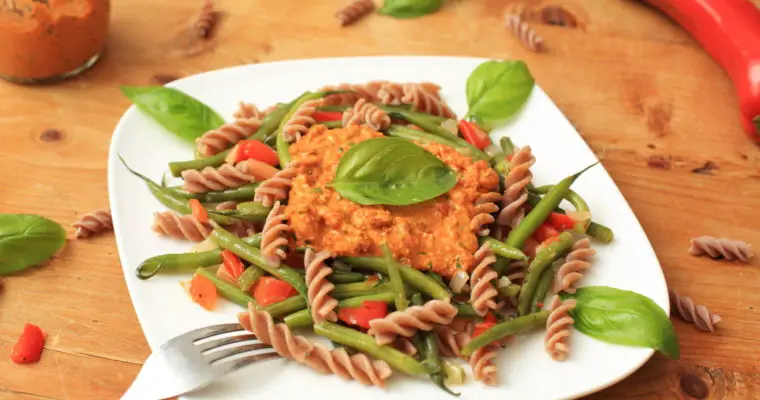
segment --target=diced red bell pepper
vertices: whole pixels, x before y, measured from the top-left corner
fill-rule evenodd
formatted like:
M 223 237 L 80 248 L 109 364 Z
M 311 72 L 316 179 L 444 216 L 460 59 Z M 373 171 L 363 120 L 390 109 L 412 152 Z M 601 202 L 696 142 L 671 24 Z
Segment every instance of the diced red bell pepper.
M 282 301 L 298 293 L 290 284 L 282 280 L 272 277 L 260 277 L 254 285 L 253 290 L 253 296 L 259 305 L 265 306 Z
M 466 141 L 481 150 L 485 149 L 487 147 L 491 144 L 491 140 L 488 134 L 475 124 L 471 122 L 464 120 L 460 120 L 458 124 L 459 130 Z
M 245 268 L 243 264 L 237 255 L 228 250 L 225 250 L 221 253 L 223 261 L 223 268 L 225 268 L 230 277 L 234 279 L 233 282 L 237 282 L 237 280 L 243 273 Z
M 44 347 L 45 335 L 41 328 L 33 324 L 26 323 L 23 332 L 14 346 L 11 353 L 10 358 L 14 363 L 21 364 L 33 363 L 40 360 L 42 351 Z
M 201 275 L 195 274 L 190 282 L 189 291 L 192 300 L 208 311 L 212 311 L 216 306 L 218 294 L 217 293 L 216 287 L 211 280 Z
M 192 214 L 199 222 L 203 223 L 207 223 L 209 220 L 208 212 L 198 199 L 190 199 L 188 203 Z
M 341 308 L 338 313 L 338 318 L 347 324 L 358 326 L 365 329 L 369 329 L 369 322 L 374 319 L 383 318 L 388 314 L 387 308 L 387 304 L 381 301 L 364 301 L 360 307 L 350 308 Z
M 556 229 L 560 231 L 569 230 L 574 228 L 575 222 L 571 217 L 565 214 L 558 213 L 556 212 L 552 212 L 549 217 L 552 226 Z
M 474 338 L 480 335 L 487 330 L 496 325 L 496 322 L 486 321 L 476 323 L 473 331 L 472 338 Z
M 342 121 L 342 113 L 337 111 L 334 112 L 330 111 L 317 111 L 312 114 L 312 118 L 317 122 Z
M 551 237 L 557 236 L 560 232 L 556 229 L 548 222 L 545 222 L 539 226 L 535 231 L 532 236 L 536 241 L 540 243 Z
M 527 255 L 527 256 L 531 258 L 535 257 L 537 246 L 538 248 L 539 244 L 533 237 L 529 237 L 528 240 L 527 238 L 523 247 L 523 253 Z
M 279 163 L 279 159 L 275 151 L 265 144 L 257 140 L 243 140 L 238 143 L 236 150 L 235 162 L 239 162 L 251 159 L 257 160 L 272 166 L 277 166 Z

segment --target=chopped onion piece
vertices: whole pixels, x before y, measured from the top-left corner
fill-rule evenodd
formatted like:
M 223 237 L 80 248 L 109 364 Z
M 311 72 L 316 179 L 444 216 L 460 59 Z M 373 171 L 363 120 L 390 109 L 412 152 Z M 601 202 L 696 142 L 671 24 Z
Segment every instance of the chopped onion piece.
M 440 126 L 458 136 L 458 125 L 456 120 L 450 119 L 448 119 L 443 122 L 442 122 Z
M 462 293 L 464 288 L 469 280 L 469 275 L 465 271 L 459 270 L 454 275 L 451 279 L 449 283 L 449 287 L 451 288 L 454 293 Z
M 195 253 L 208 251 L 211 250 L 217 249 L 219 247 L 211 240 L 210 236 L 202 241 L 193 245 L 191 248 L 191 252 Z
M 511 280 L 506 276 L 502 276 L 497 282 L 498 287 L 500 288 L 507 287 L 512 284 Z
M 590 221 L 591 217 L 591 216 L 590 212 L 586 211 L 573 211 L 571 210 L 566 212 L 567 216 L 577 223 L 579 222 L 584 223 Z

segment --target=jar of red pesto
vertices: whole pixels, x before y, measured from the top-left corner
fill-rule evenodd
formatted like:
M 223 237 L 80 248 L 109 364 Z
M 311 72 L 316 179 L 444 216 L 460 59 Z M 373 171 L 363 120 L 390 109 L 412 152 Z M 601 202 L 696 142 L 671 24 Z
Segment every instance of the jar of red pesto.
M 96 63 L 103 50 L 107 34 L 110 12 L 110 0 L 0 0 L 0 77 L 16 83 L 49 83 L 78 75 Z

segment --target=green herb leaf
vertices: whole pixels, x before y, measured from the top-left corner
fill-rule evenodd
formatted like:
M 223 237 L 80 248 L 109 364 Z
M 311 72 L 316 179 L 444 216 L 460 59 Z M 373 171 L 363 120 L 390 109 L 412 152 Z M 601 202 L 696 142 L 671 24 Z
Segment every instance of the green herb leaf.
M 679 344 L 673 327 L 666 313 L 655 303 L 647 297 L 634 292 L 601 286 L 579 288 L 574 294 L 561 294 L 562 299 L 574 299 L 578 302 L 576 308 L 569 313 L 574 319 L 574 328 L 589 336 L 605 342 L 638 347 L 647 347 L 660 351 L 671 358 L 678 359 L 680 355 Z
M 40 263 L 50 258 L 66 243 L 66 232 L 58 223 L 40 216 L 20 214 L 0 214 L 0 275 L 6 275 Z
M 512 116 L 524 105 L 532 91 L 534 84 L 534 80 L 524 62 L 519 60 L 507 61 L 492 61 L 484 62 L 474 69 L 468 78 L 466 86 L 466 93 L 469 110 L 465 117 L 470 117 L 488 129 Z
M 380 14 L 402 19 L 415 18 L 423 16 L 434 12 L 441 8 L 445 0 L 385 0 L 382 8 L 377 11 Z
M 167 129 L 188 141 L 193 141 L 209 130 L 217 128 L 225 122 L 213 109 L 192 97 L 182 92 L 172 88 L 157 86 L 147 86 L 143 87 L 131 86 L 122 86 L 121 90 L 137 107 Z
M 756 116 L 755 116 L 753 120 L 753 123 L 755 127 L 756 132 L 755 133 L 756 135 L 760 135 L 760 115 Z
M 450 190 L 458 182 L 455 173 L 439 159 L 429 152 L 409 141 L 397 138 L 384 137 L 364 141 L 352 147 L 342 156 L 337 169 L 336 176 L 332 184 L 336 191 L 348 199 L 363 205 L 383 204 L 388 205 L 408 205 L 422 202 L 436 197 Z

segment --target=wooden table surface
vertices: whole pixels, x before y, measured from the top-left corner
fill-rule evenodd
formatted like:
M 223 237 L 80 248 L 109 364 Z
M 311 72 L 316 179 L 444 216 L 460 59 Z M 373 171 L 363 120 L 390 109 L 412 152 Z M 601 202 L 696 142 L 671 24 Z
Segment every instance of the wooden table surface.
M 56 86 L 26 87 L 0 82 L 0 212 L 42 214 L 67 226 L 88 211 L 107 206 L 106 159 L 112 130 L 129 103 L 119 92 L 118 84 L 154 84 L 167 77 L 181 77 L 228 66 L 295 58 L 394 54 L 451 55 L 525 59 L 536 79 L 595 151 L 607 151 L 603 162 L 639 218 L 656 251 L 670 286 L 723 316 L 716 334 L 706 334 L 679 320 L 674 322 L 682 348 L 681 360 L 673 361 L 658 355 L 628 379 L 596 395 L 594 399 L 760 399 L 760 262 L 742 265 L 687 256 L 688 238 L 706 234 L 738 238 L 760 246 L 760 149 L 746 139 L 740 127 L 737 99 L 728 77 L 685 32 L 667 18 L 634 0 L 552 0 L 573 13 L 581 23 L 574 29 L 535 23 L 548 45 L 548 53 L 528 53 L 503 29 L 501 16 L 507 0 L 450 0 L 440 12 L 422 19 L 401 21 L 374 15 L 352 27 L 340 29 L 332 15 L 344 0 L 304 2 L 300 0 L 219 0 L 216 5 L 224 14 L 213 40 L 190 54 L 176 36 L 199 9 L 200 1 L 113 0 L 109 43 L 103 59 L 84 76 Z M 149 351 L 127 293 L 112 233 L 86 241 L 72 241 L 50 264 L 5 278 L 0 294 L 0 399 L 117 399 L 133 380 Z M 8 356 L 26 321 L 40 325 L 49 335 L 41 363 L 15 366 Z M 61 140 L 43 141 L 40 134 L 51 128 L 63 133 Z M 709 161 L 718 167 L 707 175 L 692 172 Z

